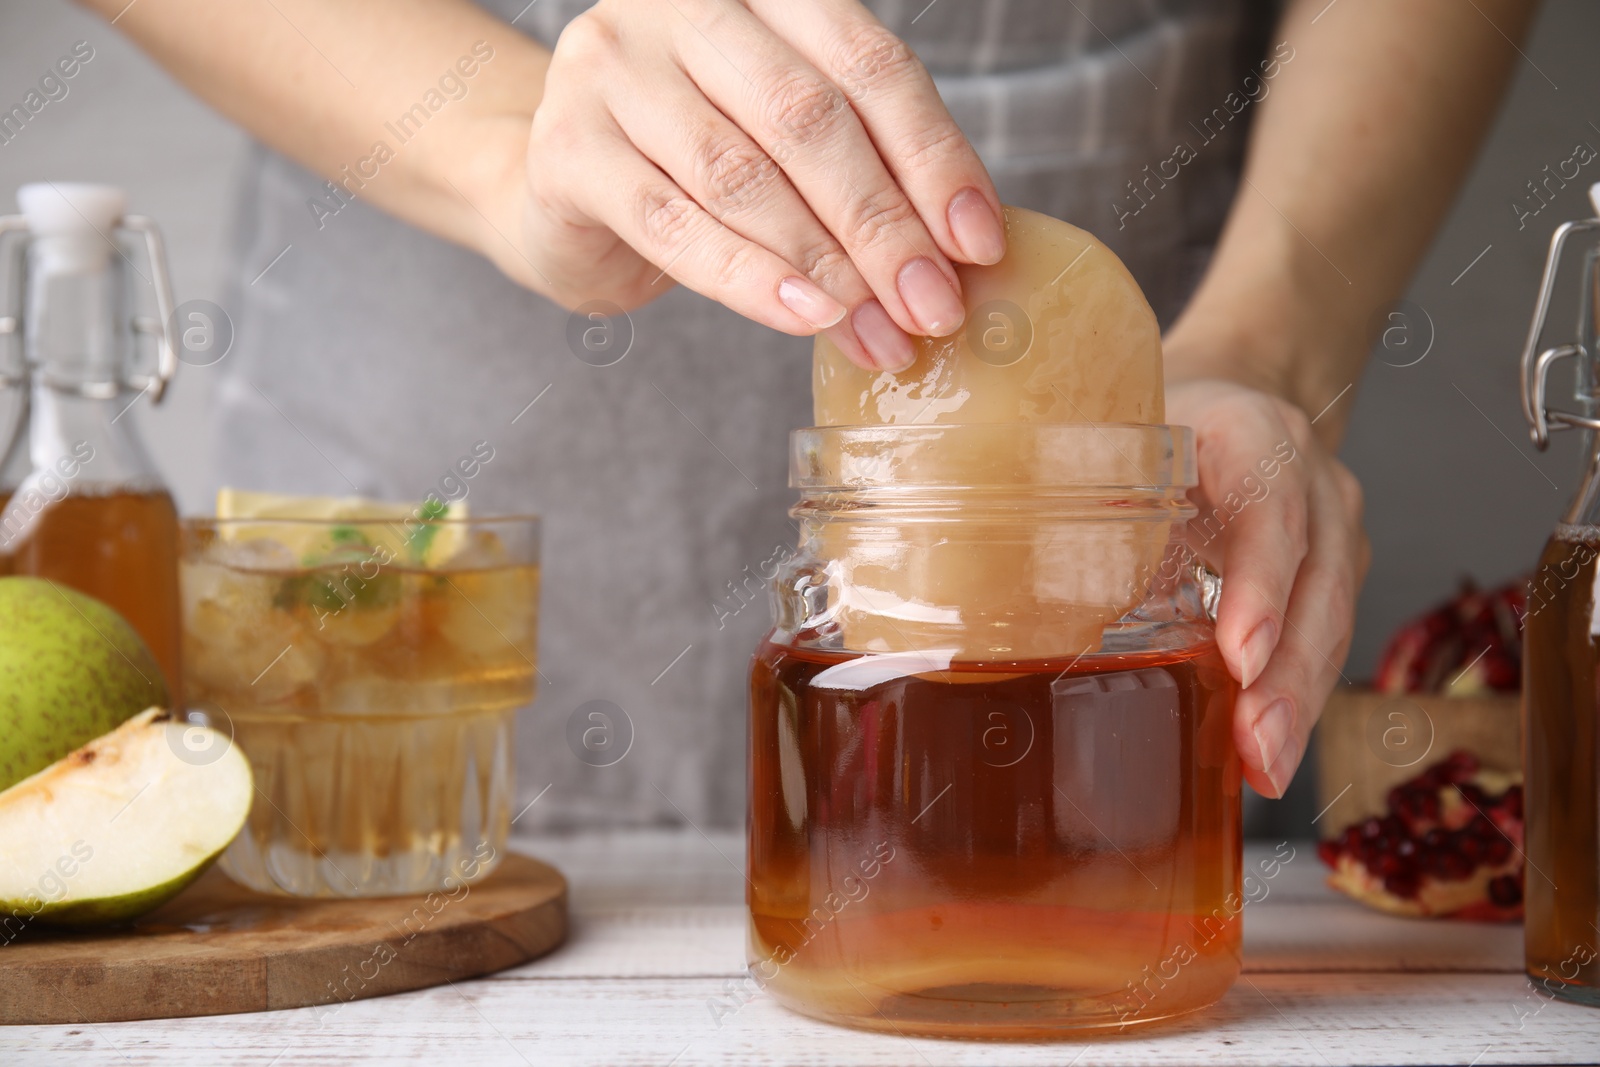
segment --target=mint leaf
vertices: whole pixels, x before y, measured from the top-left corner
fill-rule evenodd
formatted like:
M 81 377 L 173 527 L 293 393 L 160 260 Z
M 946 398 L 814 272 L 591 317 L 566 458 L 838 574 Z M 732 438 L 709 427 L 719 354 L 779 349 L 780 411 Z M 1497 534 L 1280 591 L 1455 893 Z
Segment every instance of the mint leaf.
M 425 560 L 428 549 L 439 532 L 438 526 L 433 524 L 436 520 L 443 518 L 449 511 L 449 505 L 440 500 L 434 498 L 425 501 L 417 511 L 416 518 L 425 524 L 413 530 L 407 539 L 413 562 L 421 563 Z

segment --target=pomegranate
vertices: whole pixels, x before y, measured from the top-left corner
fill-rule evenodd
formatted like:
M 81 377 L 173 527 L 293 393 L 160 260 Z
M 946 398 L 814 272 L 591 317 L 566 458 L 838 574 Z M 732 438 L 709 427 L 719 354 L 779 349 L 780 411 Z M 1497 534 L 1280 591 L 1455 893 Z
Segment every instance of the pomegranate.
M 1526 609 L 1526 579 L 1520 579 L 1486 593 L 1465 580 L 1457 597 L 1404 625 L 1391 639 L 1380 659 L 1373 687 L 1384 694 L 1442 692 L 1451 695 L 1472 695 L 1488 691 L 1514 691 L 1520 687 L 1521 621 Z
M 1419 775 L 1390 790 L 1386 814 L 1350 825 L 1340 836 L 1319 843 L 1319 856 L 1333 870 L 1327 884 L 1362 902 L 1386 912 L 1410 916 L 1438 916 L 1487 921 L 1511 921 L 1521 918 L 1523 891 L 1523 830 L 1520 776 L 1484 769 L 1471 753 L 1457 750 Z

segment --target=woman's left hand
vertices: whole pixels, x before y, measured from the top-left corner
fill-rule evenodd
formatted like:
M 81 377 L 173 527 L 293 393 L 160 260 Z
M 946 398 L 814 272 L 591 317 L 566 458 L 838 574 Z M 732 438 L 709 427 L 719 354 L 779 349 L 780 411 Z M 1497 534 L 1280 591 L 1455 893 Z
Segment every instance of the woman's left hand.
M 1250 785 L 1267 796 L 1281 796 L 1298 766 L 1324 702 L 1340 678 L 1352 634 L 1357 594 L 1371 554 L 1362 523 L 1362 491 L 1354 475 L 1319 441 L 1306 414 L 1298 406 L 1259 390 L 1215 377 L 1168 382 L 1167 421 L 1195 429 L 1200 486 L 1190 494 L 1200 511 L 1188 528 L 1191 548 L 1224 578 L 1217 625 L 1218 643 L 1231 673 L 1245 687 L 1235 708 L 1234 737 Z

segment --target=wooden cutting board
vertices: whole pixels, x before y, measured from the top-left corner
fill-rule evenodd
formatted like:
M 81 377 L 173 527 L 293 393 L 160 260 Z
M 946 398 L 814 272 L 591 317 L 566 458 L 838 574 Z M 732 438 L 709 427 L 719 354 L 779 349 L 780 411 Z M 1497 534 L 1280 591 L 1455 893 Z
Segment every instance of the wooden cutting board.
M 41 928 L 26 929 L 0 948 L 0 1024 L 82 1023 L 250 1012 L 324 1004 L 330 1013 L 351 1000 L 422 988 L 497 971 L 536 958 L 562 943 L 567 929 L 567 887 L 559 870 L 531 858 L 511 854 L 482 882 L 425 897 L 307 900 L 268 896 L 239 887 L 214 868 L 172 902 L 123 929 L 71 935 Z

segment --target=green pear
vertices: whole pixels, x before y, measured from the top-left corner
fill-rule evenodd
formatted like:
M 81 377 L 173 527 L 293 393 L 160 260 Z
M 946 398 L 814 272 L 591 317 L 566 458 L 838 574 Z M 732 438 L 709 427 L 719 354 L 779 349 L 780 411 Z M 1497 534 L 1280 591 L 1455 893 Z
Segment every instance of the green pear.
M 166 711 L 153 707 L 0 794 L 0 847 L 7 861 L 0 865 L 0 946 L 32 922 L 57 926 L 84 927 L 125 921 L 158 907 L 196 879 L 239 833 L 250 811 L 254 788 L 249 763 L 228 737 L 207 728 L 173 720 Z
M 54 581 L 18 576 L 0 578 L 0 791 L 11 786 L 112 729 L 142 709 L 168 703 L 167 685 L 152 654 L 131 625 L 106 604 Z

